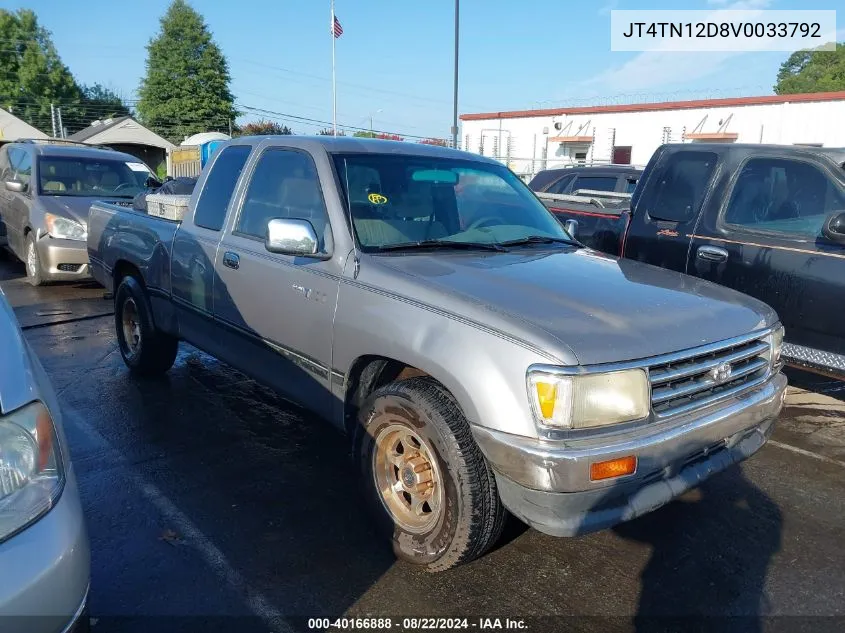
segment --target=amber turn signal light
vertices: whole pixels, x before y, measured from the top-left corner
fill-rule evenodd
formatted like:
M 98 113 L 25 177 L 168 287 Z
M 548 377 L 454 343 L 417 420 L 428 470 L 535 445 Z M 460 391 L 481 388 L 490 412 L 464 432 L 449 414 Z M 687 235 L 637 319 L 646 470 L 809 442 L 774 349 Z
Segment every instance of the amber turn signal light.
M 590 464 L 590 479 L 594 481 L 608 479 L 632 474 L 636 472 L 637 466 L 637 456 L 628 456 L 620 458 Z

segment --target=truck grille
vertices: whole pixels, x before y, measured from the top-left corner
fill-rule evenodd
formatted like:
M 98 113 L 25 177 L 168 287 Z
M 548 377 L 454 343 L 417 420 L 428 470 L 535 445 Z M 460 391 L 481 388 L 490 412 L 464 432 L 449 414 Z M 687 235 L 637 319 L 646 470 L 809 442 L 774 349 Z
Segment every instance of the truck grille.
M 696 349 L 678 357 L 673 356 L 670 360 L 662 359 L 648 367 L 652 391 L 652 408 L 656 419 L 685 413 L 707 405 L 724 397 L 738 393 L 763 382 L 768 376 L 770 364 L 770 345 L 766 334 L 747 340 L 720 345 L 716 344 Z

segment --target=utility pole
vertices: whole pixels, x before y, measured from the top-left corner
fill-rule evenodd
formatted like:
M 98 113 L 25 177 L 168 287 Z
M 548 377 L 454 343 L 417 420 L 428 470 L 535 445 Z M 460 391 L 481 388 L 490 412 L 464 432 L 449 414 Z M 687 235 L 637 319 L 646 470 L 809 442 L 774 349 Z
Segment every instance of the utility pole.
M 229 136 L 232 137 L 232 125 L 231 118 L 228 119 L 228 124 Z
M 59 132 L 61 138 L 65 138 L 64 128 L 63 125 L 61 111 L 60 107 L 56 109 Z
M 57 127 L 56 114 L 55 107 L 53 103 L 50 104 L 51 112 L 52 135 L 53 139 L 57 137 L 57 133 L 56 131 Z
M 459 66 L 458 62 L 459 58 L 459 0 L 455 0 L 455 10 L 454 27 L 455 31 L 454 38 L 454 86 L 453 121 L 451 130 L 452 134 L 452 144 L 453 148 L 457 148 L 458 123 L 458 70 Z

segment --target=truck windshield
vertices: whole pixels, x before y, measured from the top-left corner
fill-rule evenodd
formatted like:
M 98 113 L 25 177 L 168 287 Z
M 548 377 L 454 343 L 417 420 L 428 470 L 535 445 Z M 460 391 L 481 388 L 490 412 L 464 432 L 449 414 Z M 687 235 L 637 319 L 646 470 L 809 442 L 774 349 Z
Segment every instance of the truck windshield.
M 365 251 L 393 250 L 420 242 L 446 244 L 453 242 L 484 245 L 521 242 L 527 238 L 545 237 L 560 239 L 524 241 L 525 244 L 561 244 L 571 239 L 557 220 L 517 177 L 504 166 L 477 161 L 420 156 L 370 153 L 366 154 L 335 154 L 334 161 L 359 243 Z
M 151 173 L 143 163 L 137 162 L 65 156 L 41 156 L 38 160 L 39 191 L 40 195 L 61 196 L 100 196 L 132 198 L 145 188 L 145 183 Z

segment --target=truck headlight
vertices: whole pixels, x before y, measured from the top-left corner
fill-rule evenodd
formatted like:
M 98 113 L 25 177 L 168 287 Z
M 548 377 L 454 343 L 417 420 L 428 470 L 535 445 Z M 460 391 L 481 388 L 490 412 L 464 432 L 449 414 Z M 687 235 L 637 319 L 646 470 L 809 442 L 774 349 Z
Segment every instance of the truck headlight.
M 648 417 L 650 410 L 650 386 L 646 372 L 642 368 L 604 373 L 573 375 L 564 375 L 538 370 L 530 370 L 528 374 L 528 389 L 534 415 L 538 422 L 548 427 L 576 429 L 605 426 Z
M 773 330 L 770 336 L 771 342 L 771 353 L 772 365 L 775 366 L 779 365 L 781 361 L 782 350 L 785 332 L 783 325 L 778 325 L 776 329 Z
M 58 216 L 49 213 L 45 213 L 45 222 L 49 234 L 55 238 L 75 240 L 83 241 L 87 240 L 87 231 L 83 225 L 71 219 Z
M 64 483 L 64 472 L 57 444 L 57 437 L 51 416 L 45 406 L 39 402 L 34 402 L 0 418 L 0 543 L 38 519 L 53 506 L 61 493 Z

